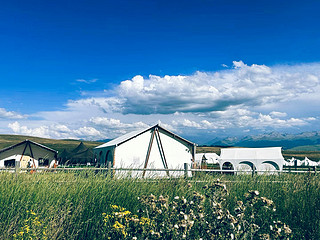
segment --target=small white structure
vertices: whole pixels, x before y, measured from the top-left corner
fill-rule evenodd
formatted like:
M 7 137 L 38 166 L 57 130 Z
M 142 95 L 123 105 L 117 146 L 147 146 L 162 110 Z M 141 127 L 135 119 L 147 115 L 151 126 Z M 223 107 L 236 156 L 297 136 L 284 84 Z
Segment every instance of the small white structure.
M 146 170 L 133 173 L 145 177 L 147 169 L 183 169 L 186 162 L 191 169 L 191 164 L 194 164 L 195 157 L 196 145 L 193 143 L 167 130 L 158 124 L 146 129 L 129 133 L 119 137 L 111 141 L 94 148 L 95 157 L 102 166 L 108 166 L 110 163 L 113 168 L 131 168 L 144 169 Z M 169 175 L 169 171 L 153 172 L 149 171 L 147 176 L 176 176 L 183 175 L 183 172 L 176 172 Z
M 301 166 L 318 166 L 318 162 L 313 161 L 309 159 L 306 157 L 305 158 L 305 159 L 301 161 Z
M 278 170 L 282 171 L 283 167 L 284 159 L 281 152 L 281 147 L 270 147 L 268 148 L 229 148 L 221 149 L 221 153 L 219 161 L 220 163 L 221 169 L 229 170 L 246 171 L 254 171 L 252 170 L 261 171 L 271 171 Z
M 200 167 L 204 154 L 205 153 L 196 153 L 195 156 L 195 166 Z
M 215 153 L 205 153 L 204 156 L 208 164 L 219 164 L 219 156 Z
M 25 168 L 29 167 L 33 168 L 37 168 L 40 166 L 50 166 L 48 165 L 57 166 L 57 151 L 54 150 L 35 142 L 28 140 L 24 141 L 9 147 L 0 150 L 0 168 L 11 167 L 15 167 L 17 161 L 19 163 L 21 168 Z
M 29 156 L 24 156 L 20 154 L 15 154 L 4 159 L 0 160 L 0 168 L 10 167 L 14 167 L 16 162 L 20 162 L 20 168 L 28 168 L 26 167 L 37 168 L 38 166 L 38 160 L 36 160 L 32 158 Z
M 297 160 L 293 157 L 290 159 L 284 160 L 283 163 L 284 166 L 294 166 L 295 160 Z

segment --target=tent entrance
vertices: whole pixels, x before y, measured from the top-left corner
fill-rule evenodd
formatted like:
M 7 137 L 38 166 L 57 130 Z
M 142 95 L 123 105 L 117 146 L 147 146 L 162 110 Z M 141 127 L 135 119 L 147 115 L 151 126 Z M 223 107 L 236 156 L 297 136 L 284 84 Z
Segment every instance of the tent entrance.
M 4 163 L 5 168 L 12 168 L 13 167 L 14 169 L 15 165 L 15 159 L 11 159 L 9 160 L 5 160 Z

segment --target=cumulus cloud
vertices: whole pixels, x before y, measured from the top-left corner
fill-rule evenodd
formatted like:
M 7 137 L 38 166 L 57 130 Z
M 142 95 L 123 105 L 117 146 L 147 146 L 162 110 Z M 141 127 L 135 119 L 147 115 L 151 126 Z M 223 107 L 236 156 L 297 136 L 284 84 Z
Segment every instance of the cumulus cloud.
M 138 75 L 128 80 L 123 81 L 112 89 L 103 90 L 79 99 L 68 101 L 64 109 L 59 111 L 51 111 L 34 113 L 31 117 L 42 119 L 37 126 L 14 122 L 9 124 L 10 130 L 20 134 L 59 138 L 83 138 L 90 139 L 113 138 L 133 130 L 142 129 L 154 124 L 159 120 L 168 129 L 182 134 L 190 130 L 195 132 L 216 131 L 234 131 L 277 130 L 293 128 L 302 130 L 319 122 L 320 111 L 317 107 L 317 102 L 320 97 L 320 63 L 285 66 L 270 66 L 254 64 L 248 65 L 241 61 L 234 61 L 232 67 L 214 72 L 196 72 L 192 75 L 160 76 L 151 75 L 147 77 Z M 0 108 L 0 118 L 13 119 L 18 119 L 24 116 Z M 89 83 L 91 80 L 78 79 L 78 82 Z
M 287 113 L 283 112 L 272 111 L 271 113 L 270 111 L 270 115 L 276 117 L 286 117 L 287 115 Z
M 27 117 L 25 116 L 24 116 L 20 114 L 13 111 L 7 111 L 6 109 L 2 108 L 0 108 L 0 119 L 21 119 Z
M 250 107 L 288 101 L 305 94 L 315 93 L 320 84 L 319 78 L 320 68 L 310 69 L 307 71 L 302 71 L 294 66 L 270 67 L 263 65 L 252 64 L 250 67 L 241 61 L 237 62 L 233 62 L 233 68 L 216 72 L 198 72 L 189 76 L 171 76 L 167 75 L 163 77 L 151 75 L 147 78 L 138 75 L 129 80 L 124 81 L 116 88 L 114 97 L 82 99 L 69 104 L 89 104 L 98 106 L 106 112 L 117 112 L 125 114 L 170 114 L 178 112 L 190 113 L 199 113 L 206 112 L 223 111 L 229 107 L 243 105 Z
M 238 109 L 235 107 L 231 107 L 224 111 L 216 112 L 213 117 L 201 120 L 195 121 L 190 120 L 186 118 L 172 121 L 172 124 L 175 128 L 180 129 L 186 127 L 200 129 L 206 129 L 217 130 L 242 128 L 261 129 L 269 128 L 278 129 L 301 127 L 312 123 L 316 121 L 317 119 L 313 117 L 293 118 L 284 118 L 288 115 L 286 113 L 278 112 L 272 112 L 269 114 L 263 114 L 258 112 L 250 111 L 246 109 Z
M 149 127 L 149 125 L 145 123 L 140 121 L 138 122 L 128 123 L 124 123 L 120 121 L 122 120 L 112 118 L 102 117 L 95 117 L 90 119 L 90 123 L 92 124 L 98 129 L 106 135 L 112 138 L 119 136 L 120 134 L 124 134 L 133 131 L 143 129 Z
M 46 125 L 35 127 L 30 127 L 23 125 L 22 125 L 17 121 L 8 124 L 8 127 L 16 134 L 18 134 L 30 136 L 34 136 L 46 138 L 61 138 L 59 139 L 65 138 L 69 138 L 78 139 L 82 138 L 89 139 L 96 139 L 103 136 L 101 134 L 99 131 L 92 127 L 83 127 L 76 129 L 71 130 L 68 126 L 61 124 L 56 124 Z

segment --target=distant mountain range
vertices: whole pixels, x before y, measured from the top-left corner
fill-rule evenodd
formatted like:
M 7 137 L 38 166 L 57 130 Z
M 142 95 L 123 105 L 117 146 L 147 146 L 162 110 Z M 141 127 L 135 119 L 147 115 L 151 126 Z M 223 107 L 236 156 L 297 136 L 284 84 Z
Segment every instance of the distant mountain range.
M 316 132 L 305 132 L 298 134 L 289 134 L 274 132 L 267 134 L 263 134 L 252 136 L 248 136 L 240 138 L 234 137 L 230 137 L 220 140 L 214 139 L 207 144 L 211 146 L 221 146 L 225 147 L 229 146 L 248 147 L 272 147 L 279 146 L 285 149 L 299 150 L 320 151 L 320 131 Z

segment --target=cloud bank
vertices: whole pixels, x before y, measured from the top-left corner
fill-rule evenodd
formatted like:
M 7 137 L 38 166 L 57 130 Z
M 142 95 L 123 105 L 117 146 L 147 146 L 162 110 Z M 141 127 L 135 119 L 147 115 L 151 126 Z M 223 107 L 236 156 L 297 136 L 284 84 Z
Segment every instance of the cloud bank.
M 169 128 L 183 134 L 187 132 L 195 135 L 222 131 L 231 135 L 235 132 L 284 130 L 293 129 L 300 131 L 311 129 L 319 123 L 320 110 L 316 109 L 317 101 L 320 97 L 320 63 L 294 65 L 290 66 L 285 65 L 271 66 L 253 64 L 249 66 L 241 61 L 235 62 L 231 68 L 213 72 L 197 72 L 188 76 L 160 76 L 150 75 L 146 78 L 138 75 L 129 80 L 122 81 L 113 89 L 101 90 L 97 97 L 93 95 L 89 97 L 68 101 L 64 110 L 60 111 L 35 113 L 34 116 L 41 117 L 41 126 L 32 127 L 26 120 L 23 125 L 17 121 L 9 123 L 8 127 L 15 133 L 60 138 L 74 137 L 92 139 L 113 138 L 129 131 L 144 128 L 156 123 L 160 120 Z M 7 120 L 11 115 L 18 119 L 22 115 L 0 109 L 0 117 L 7 115 Z

